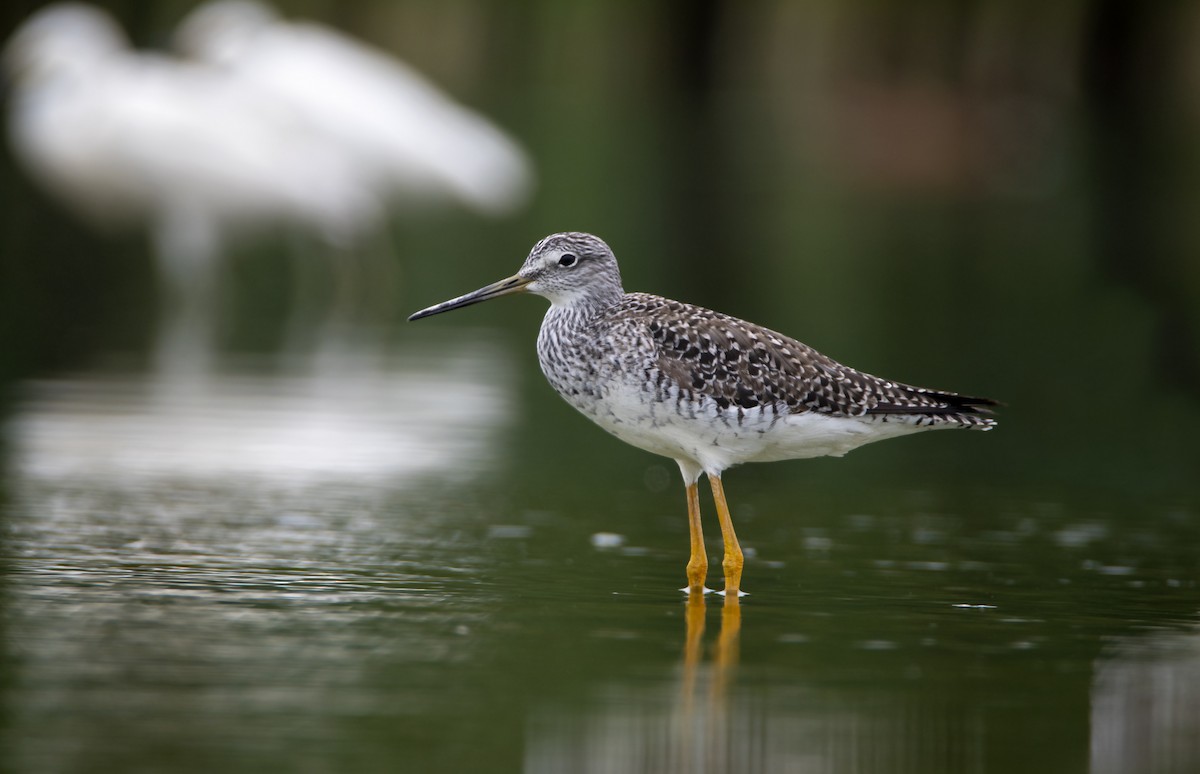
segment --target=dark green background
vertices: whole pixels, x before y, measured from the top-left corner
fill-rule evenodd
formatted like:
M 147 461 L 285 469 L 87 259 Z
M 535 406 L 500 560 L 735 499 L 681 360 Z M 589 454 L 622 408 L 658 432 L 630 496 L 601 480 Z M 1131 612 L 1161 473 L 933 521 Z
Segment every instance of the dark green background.
M 96 235 L 0 157 L 0 416 L 6 420 L 4 640 L 0 765 L 12 771 L 624 771 L 1187 772 L 1200 766 L 1193 726 L 1200 708 L 1197 614 L 1200 345 L 1200 4 L 1102 2 L 379 2 L 281 4 L 292 15 L 317 17 L 401 56 L 523 141 L 537 164 L 540 186 L 528 210 L 496 222 L 451 212 L 392 219 L 397 284 L 372 333 L 395 372 L 477 345 L 497 370 L 458 370 L 456 387 L 502 384 L 506 402 L 479 459 L 394 482 L 318 475 L 279 486 L 240 479 L 33 476 L 23 465 L 23 441 L 44 380 L 87 387 L 99 374 L 135 378 L 147 369 L 158 304 L 155 268 L 140 234 Z M 542 382 L 532 345 L 544 301 L 511 299 L 408 325 L 405 314 L 513 273 L 537 238 L 558 230 L 592 230 L 615 248 L 628 287 L 704 304 L 784 331 L 851 365 L 898 380 L 1003 399 L 1000 428 L 990 434 L 935 433 L 866 448 L 846 458 L 737 468 L 724 479 L 748 558 L 737 667 L 722 673 L 714 659 L 720 605 L 711 603 L 692 705 L 684 696 L 686 521 L 673 463 L 622 446 L 576 415 Z M 269 240 L 240 246 L 227 265 L 221 347 L 226 359 L 271 372 L 288 317 L 286 244 Z M 163 46 L 188 2 L 107 2 L 141 46 Z M 8 3 L 0 13 L 4 36 L 36 4 Z M 597 551 L 589 540 L 597 531 L 625 535 L 625 549 Z M 444 424 L 471 436 L 451 409 Z

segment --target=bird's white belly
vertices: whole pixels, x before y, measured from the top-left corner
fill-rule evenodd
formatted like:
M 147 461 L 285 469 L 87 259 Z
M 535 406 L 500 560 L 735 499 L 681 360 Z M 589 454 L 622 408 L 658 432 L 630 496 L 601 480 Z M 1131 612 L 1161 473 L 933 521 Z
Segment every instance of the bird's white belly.
M 735 407 L 720 410 L 713 401 L 675 403 L 654 401 L 641 387 L 634 385 L 614 385 L 596 402 L 567 400 L 602 427 L 629 444 L 662 456 L 693 461 L 707 471 L 716 472 L 743 463 L 842 455 L 859 446 L 873 441 L 928 429 L 900 421 L 881 421 L 875 418 L 839 417 L 813 412 L 778 415 L 768 409 L 739 410 Z

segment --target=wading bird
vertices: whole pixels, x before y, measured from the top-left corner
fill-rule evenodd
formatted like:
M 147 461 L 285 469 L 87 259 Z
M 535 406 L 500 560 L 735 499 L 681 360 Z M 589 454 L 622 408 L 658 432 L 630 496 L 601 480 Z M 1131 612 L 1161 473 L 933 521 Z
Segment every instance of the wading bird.
M 938 428 L 992 429 L 996 422 L 987 415 L 996 401 L 906 385 L 873 376 L 842 365 L 797 340 L 734 317 L 654 295 L 624 292 L 614 252 L 601 239 L 586 233 L 558 233 L 538 241 L 516 275 L 412 314 L 410 321 L 513 293 L 530 292 L 551 300 L 536 342 L 540 365 L 551 386 L 571 405 L 624 442 L 677 461 L 686 487 L 691 543 L 687 592 L 703 593 L 708 564 L 702 536 L 697 484 L 701 472 L 710 480 L 723 538 L 725 595 L 737 598 L 744 559 L 730 517 L 721 479 L 724 470 L 741 463 L 841 455 L 868 442 Z

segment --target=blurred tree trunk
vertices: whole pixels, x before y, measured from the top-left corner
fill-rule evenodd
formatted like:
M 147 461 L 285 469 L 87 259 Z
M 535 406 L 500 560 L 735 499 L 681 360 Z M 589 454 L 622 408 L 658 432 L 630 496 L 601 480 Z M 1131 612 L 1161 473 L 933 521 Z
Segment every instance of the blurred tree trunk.
M 742 262 L 729 226 L 730 213 L 742 210 L 729 204 L 726 192 L 734 188 L 726 181 L 732 169 L 719 127 L 717 97 L 720 22 L 724 12 L 723 0 L 668 0 L 660 26 L 664 32 L 662 60 L 669 69 L 664 75 L 667 98 L 674 100 L 665 112 L 668 121 L 665 151 L 669 154 L 664 192 L 667 221 L 663 224 L 667 256 L 675 261 L 673 283 L 680 298 L 717 306 L 723 297 L 737 297 L 744 284 L 735 270 Z
M 1179 5 L 1174 3 L 1141 3 L 1124 0 L 1098 0 L 1092 8 L 1090 25 L 1085 31 L 1083 87 L 1093 129 L 1092 166 L 1095 177 L 1094 228 L 1101 271 L 1145 297 L 1155 307 L 1158 368 L 1165 380 L 1192 390 L 1200 390 L 1200 345 L 1196 330 L 1197 316 L 1189 301 L 1184 268 L 1189 260 L 1186 238 L 1174 229 L 1193 226 L 1194 217 L 1177 218 L 1184 187 L 1173 130 L 1179 118 L 1172 115 L 1170 95 L 1175 84 L 1175 48 L 1171 39 Z

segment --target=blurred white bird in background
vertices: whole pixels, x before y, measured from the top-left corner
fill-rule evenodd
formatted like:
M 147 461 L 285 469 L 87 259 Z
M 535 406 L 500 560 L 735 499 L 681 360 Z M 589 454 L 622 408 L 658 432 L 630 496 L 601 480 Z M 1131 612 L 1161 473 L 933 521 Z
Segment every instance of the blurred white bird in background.
M 15 152 L 39 181 L 95 219 L 205 219 L 228 230 L 277 222 L 306 224 L 334 245 L 347 243 L 375 224 L 382 212 L 345 153 L 313 132 L 296 131 L 299 121 L 286 104 L 267 101 L 221 72 L 156 55 L 135 53 L 111 17 L 95 7 L 79 4 L 50 5 L 30 19 L 12 38 L 5 55 L 15 85 L 10 119 Z
M 381 224 L 383 208 L 349 156 L 314 133 L 301 130 L 286 105 L 264 101 L 224 73 L 160 56 L 133 52 L 113 19 L 95 7 L 79 4 L 52 5 L 32 16 L 13 36 L 4 55 L 14 86 L 10 111 L 10 133 L 15 154 L 35 179 L 90 220 L 101 225 L 146 224 L 164 284 L 164 311 L 156 355 L 161 372 L 178 380 L 191 379 L 211 370 L 218 261 L 235 235 L 275 224 L 312 230 L 332 248 L 352 245 Z
M 527 202 L 533 186 L 532 167 L 523 149 L 484 117 L 453 101 L 415 70 L 396 59 L 315 22 L 286 22 L 268 5 L 250 0 L 215 0 L 197 8 L 180 23 L 174 45 L 191 58 L 224 68 L 269 96 L 287 103 L 315 128 L 356 155 L 378 190 L 401 203 L 420 204 L 446 199 L 488 216 L 510 214 Z
M 280 226 L 315 235 L 329 252 L 349 253 L 383 230 L 386 202 L 458 204 L 486 214 L 509 213 L 526 201 L 532 184 L 532 170 L 521 148 L 483 118 L 452 102 L 406 66 L 319 25 L 283 23 L 264 5 L 219 2 L 198 9 L 180 28 L 179 41 L 200 58 L 190 62 L 133 50 L 116 22 L 99 8 L 79 3 L 55 4 L 36 12 L 13 34 L 4 53 L 13 88 L 9 120 L 13 150 L 32 177 L 95 224 L 145 224 L 162 274 L 166 315 L 156 349 L 159 370 L 176 382 L 191 380 L 212 370 L 217 266 L 233 240 L 246 233 Z M 342 254 L 334 271 L 348 265 Z

